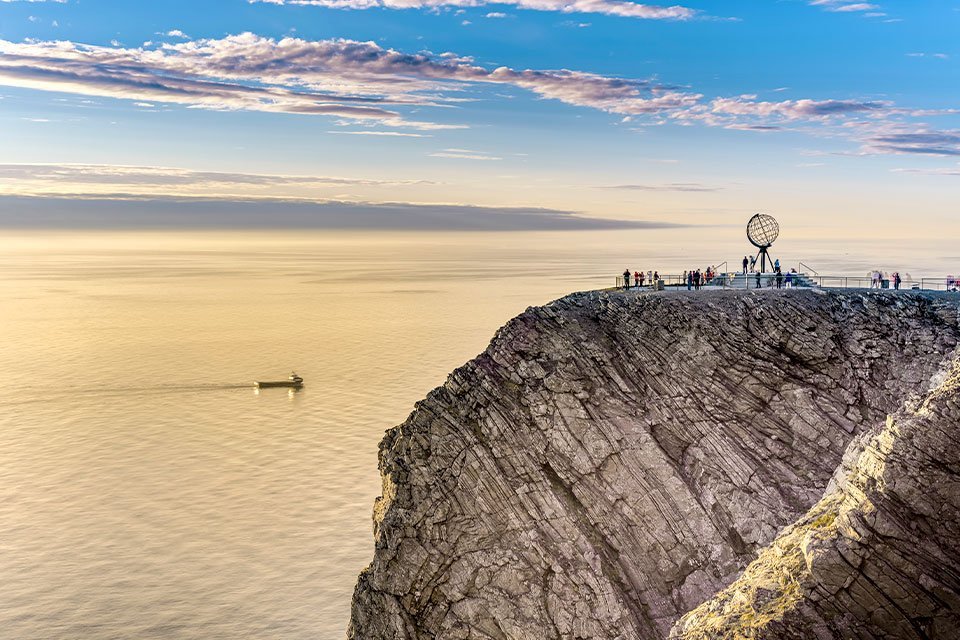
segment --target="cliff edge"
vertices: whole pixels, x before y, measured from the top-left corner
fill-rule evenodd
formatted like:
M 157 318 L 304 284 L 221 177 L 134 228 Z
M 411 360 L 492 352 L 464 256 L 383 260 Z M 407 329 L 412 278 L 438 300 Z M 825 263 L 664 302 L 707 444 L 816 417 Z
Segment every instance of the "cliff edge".
M 834 292 L 795 290 L 760 292 L 582 293 L 525 312 L 500 330 L 488 348 L 420 402 L 406 422 L 387 433 L 379 449 L 383 491 L 374 511 L 375 556 L 357 581 L 349 634 L 356 639 L 489 638 L 500 640 L 556 638 L 663 639 L 682 616 L 706 602 L 712 615 L 685 619 L 673 632 L 680 637 L 715 637 L 695 621 L 709 619 L 732 630 L 733 622 L 717 620 L 729 602 L 708 601 L 733 583 L 755 559 L 759 564 L 785 525 L 822 517 L 807 512 L 820 502 L 851 441 L 867 452 L 889 415 L 909 401 L 917 405 L 960 338 L 957 297 L 926 293 Z M 857 486 L 839 471 L 832 488 Z M 832 613 L 815 612 L 822 627 Z M 858 464 L 850 453 L 848 471 Z

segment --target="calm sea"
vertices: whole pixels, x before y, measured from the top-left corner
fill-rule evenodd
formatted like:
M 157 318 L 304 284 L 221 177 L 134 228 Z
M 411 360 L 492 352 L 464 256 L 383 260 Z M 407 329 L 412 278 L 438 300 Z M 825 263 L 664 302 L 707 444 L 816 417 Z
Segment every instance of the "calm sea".
M 481 351 L 500 325 L 527 307 L 579 290 L 608 286 L 625 267 L 675 272 L 743 257 L 739 231 L 719 227 L 714 238 L 693 243 L 684 231 L 491 234 L 156 232 L 20 232 L 0 234 L 0 569 L 0 639 L 203 638 L 339 639 L 344 636 L 355 577 L 372 556 L 371 505 L 380 488 L 375 450 L 384 430 L 404 420 L 412 405 L 456 367 Z M 797 257 L 824 270 L 860 274 L 875 266 L 940 274 L 959 262 L 948 247 L 859 247 L 794 244 Z M 307 380 L 304 391 L 252 390 L 252 379 L 284 379 L 293 369 Z M 876 253 L 889 262 L 874 264 Z

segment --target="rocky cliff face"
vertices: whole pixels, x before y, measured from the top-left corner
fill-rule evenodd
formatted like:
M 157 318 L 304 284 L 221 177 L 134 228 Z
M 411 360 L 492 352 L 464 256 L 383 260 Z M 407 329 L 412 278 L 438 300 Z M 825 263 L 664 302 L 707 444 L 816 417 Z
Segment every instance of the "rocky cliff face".
M 382 493 L 374 512 L 375 557 L 357 584 L 349 635 L 359 639 L 484 638 L 504 639 L 579 638 L 665 639 L 678 619 L 728 586 L 760 555 L 754 569 L 785 524 L 812 518 L 812 527 L 840 529 L 848 521 L 808 510 L 820 500 L 849 443 L 860 434 L 863 451 L 870 451 L 876 428 L 906 400 L 919 397 L 960 338 L 956 297 L 928 294 L 790 291 L 644 294 L 580 293 L 526 312 L 501 329 L 485 353 L 456 371 L 381 442 Z M 855 615 L 850 607 L 804 609 L 800 604 L 824 593 L 855 593 L 845 577 L 817 591 L 817 577 L 789 591 L 794 606 L 796 630 L 814 620 L 826 630 L 837 617 Z M 737 613 L 728 604 L 757 594 L 749 588 L 709 603 L 710 615 L 688 616 L 673 634 L 712 638 L 715 628 L 733 629 Z M 843 556 L 840 542 L 823 542 L 820 564 Z M 853 497 L 858 482 L 840 474 L 833 484 Z M 861 460 L 850 454 L 847 465 L 853 470 Z M 836 495 L 828 508 L 839 509 Z
M 837 477 L 824 496 L 806 515 L 779 535 L 733 585 L 687 615 L 676 626 L 671 637 L 684 640 L 727 638 L 827 639 L 858 638 L 954 639 L 960 636 L 960 358 L 956 358 L 945 378 L 918 406 L 907 406 L 884 425 L 853 443 Z

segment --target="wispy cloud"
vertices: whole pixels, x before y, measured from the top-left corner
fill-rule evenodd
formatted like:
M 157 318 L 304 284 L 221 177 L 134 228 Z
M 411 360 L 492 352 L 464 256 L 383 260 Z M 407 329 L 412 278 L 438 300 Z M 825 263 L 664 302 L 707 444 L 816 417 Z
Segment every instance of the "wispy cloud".
M 503 159 L 500 157 L 494 156 L 484 152 L 466 149 L 454 148 L 449 148 L 441 151 L 430 153 L 429 156 L 433 157 L 468 160 L 489 161 L 498 161 Z
M 718 187 L 710 186 L 698 183 L 687 183 L 676 182 L 656 185 L 640 184 L 627 184 L 607 186 L 601 188 L 614 189 L 631 190 L 653 192 L 714 192 L 721 191 L 723 187 Z
M 406 186 L 433 184 L 423 180 L 379 180 L 333 176 L 317 176 L 204 171 L 169 167 L 81 164 L 0 164 L 0 194 L 15 195 L 55 195 L 68 191 L 76 195 L 95 197 L 120 191 L 146 196 L 167 196 L 171 195 L 192 196 L 220 195 L 228 197 L 272 197 L 279 193 L 296 193 L 321 198 L 330 193 L 330 189 L 341 190 L 345 187 L 387 187 L 393 189 Z
M 490 69 L 453 54 L 408 54 L 371 43 L 346 40 L 311 41 L 290 37 L 277 40 L 246 33 L 234 36 L 136 48 L 93 46 L 65 41 L 16 43 L 0 40 L 0 84 L 46 90 L 119 98 L 142 102 L 164 102 L 210 109 L 239 109 L 313 115 L 326 115 L 396 126 L 426 129 L 457 128 L 463 125 L 408 120 L 399 110 L 405 107 L 432 107 L 458 104 L 457 94 L 465 84 L 509 85 L 525 89 L 542 98 L 619 114 L 648 114 L 680 109 L 696 104 L 702 96 L 644 80 L 624 79 L 577 71 L 514 69 L 504 66 Z
M 869 123 L 956 112 L 904 109 L 886 101 L 863 99 L 799 99 L 771 101 L 752 95 L 708 98 L 694 90 L 653 80 L 624 78 L 568 69 L 544 70 L 482 66 L 472 59 L 451 53 L 407 53 L 368 42 L 340 39 L 312 41 L 294 37 L 275 39 L 245 33 L 218 39 L 204 39 L 137 47 L 88 45 L 66 41 L 0 42 L 0 85 L 123 99 L 142 106 L 179 104 L 191 108 L 252 111 L 334 117 L 341 123 L 363 124 L 363 130 L 344 134 L 407 138 L 427 135 L 402 131 L 412 129 L 423 131 L 463 128 L 469 124 L 450 121 L 450 113 L 469 121 L 469 88 L 506 86 L 525 90 L 539 98 L 620 116 L 621 121 L 657 126 L 669 123 L 771 132 L 783 129 L 832 129 L 838 135 L 858 141 L 863 137 L 833 125 L 853 124 L 856 119 Z M 445 149 L 440 157 L 479 160 L 499 160 L 495 153 L 452 153 Z
M 859 2 L 851 0 L 810 0 L 809 4 L 821 7 L 827 11 L 841 13 L 863 13 L 870 17 L 880 17 L 887 16 L 879 5 L 866 2 Z
M 960 130 L 937 130 L 923 129 L 916 131 L 904 131 L 883 133 L 872 135 L 865 140 L 864 149 L 866 153 L 906 154 L 941 156 L 949 157 L 960 156 Z
M 332 130 L 326 132 L 329 134 L 346 135 L 369 136 L 392 137 L 407 137 L 416 138 L 433 137 L 428 134 L 412 133 L 408 132 L 386 131 L 373 130 L 371 131 L 342 131 Z
M 891 103 L 868 100 L 817 100 L 807 99 L 776 101 L 761 101 L 754 94 L 728 98 L 715 98 L 709 102 L 695 105 L 690 108 L 671 114 L 674 119 L 682 121 L 696 121 L 712 126 L 719 126 L 731 129 L 762 131 L 776 131 L 786 125 L 802 122 L 824 124 L 843 120 L 850 117 L 863 116 L 880 119 L 900 112 Z
M 955 167 L 919 169 L 920 168 L 903 168 L 893 169 L 892 171 L 896 173 L 903 173 L 927 175 L 938 176 L 943 176 L 960 177 L 960 166 Z
M 670 6 L 661 6 L 637 3 L 621 0 L 249 0 L 252 4 L 257 2 L 278 5 L 314 6 L 339 9 L 364 9 L 377 8 L 400 9 L 435 9 L 439 7 L 473 7 L 491 4 L 513 6 L 519 9 L 565 13 L 594 13 L 633 18 L 656 20 L 689 20 L 701 15 L 698 10 L 678 5 Z

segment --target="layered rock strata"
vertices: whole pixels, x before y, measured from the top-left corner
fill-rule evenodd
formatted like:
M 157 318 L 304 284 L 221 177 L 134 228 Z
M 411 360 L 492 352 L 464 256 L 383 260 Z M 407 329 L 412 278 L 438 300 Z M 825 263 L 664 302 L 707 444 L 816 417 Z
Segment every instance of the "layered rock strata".
M 387 433 L 379 451 L 384 490 L 374 512 L 375 556 L 356 586 L 349 635 L 357 639 L 488 638 L 498 639 L 584 638 L 661 639 L 681 616 L 729 585 L 784 526 L 798 519 L 820 499 L 850 440 L 878 425 L 907 398 L 923 392 L 960 337 L 956 297 L 935 294 L 845 293 L 792 290 L 777 292 L 675 292 L 656 294 L 584 293 L 529 310 L 503 327 L 485 352 L 453 374 L 417 406 L 405 423 Z
M 918 407 L 907 407 L 888 420 L 887 424 L 853 443 L 838 475 L 820 502 L 772 543 L 732 586 L 685 616 L 670 637 L 684 640 L 729 638 L 812 639 L 952 639 L 960 637 L 960 359 L 956 359 L 946 377 Z

